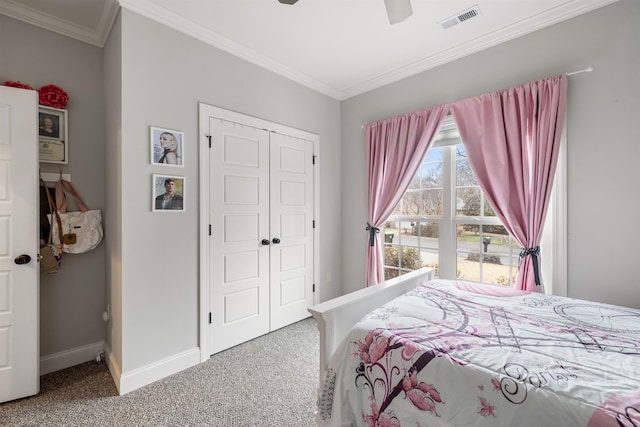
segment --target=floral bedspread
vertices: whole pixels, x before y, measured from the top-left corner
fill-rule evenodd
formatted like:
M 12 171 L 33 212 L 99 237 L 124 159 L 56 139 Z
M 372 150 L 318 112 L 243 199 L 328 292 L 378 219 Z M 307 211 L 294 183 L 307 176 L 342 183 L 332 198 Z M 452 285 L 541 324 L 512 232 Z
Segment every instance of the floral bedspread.
M 586 426 L 591 427 L 618 426 L 640 426 L 640 310 L 548 295 L 527 293 L 497 286 L 463 281 L 433 280 L 373 311 L 359 322 L 331 359 L 319 392 L 318 407 L 318 425 L 325 426 L 435 427 L 440 426 Z

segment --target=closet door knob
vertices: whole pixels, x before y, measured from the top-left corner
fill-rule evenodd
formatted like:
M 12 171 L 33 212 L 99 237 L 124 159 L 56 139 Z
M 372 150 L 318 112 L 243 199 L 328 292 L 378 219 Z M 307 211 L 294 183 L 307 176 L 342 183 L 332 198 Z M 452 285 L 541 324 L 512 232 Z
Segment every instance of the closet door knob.
M 271 243 L 270 242 L 268 239 L 263 239 L 261 242 L 262 245 L 267 246 Z
M 280 243 L 280 239 L 278 238 L 273 238 L 272 241 L 273 244 L 278 244 Z
M 15 264 L 16 264 L 20 265 L 29 263 L 31 261 L 31 257 L 29 255 L 23 254 L 18 256 L 14 259 Z

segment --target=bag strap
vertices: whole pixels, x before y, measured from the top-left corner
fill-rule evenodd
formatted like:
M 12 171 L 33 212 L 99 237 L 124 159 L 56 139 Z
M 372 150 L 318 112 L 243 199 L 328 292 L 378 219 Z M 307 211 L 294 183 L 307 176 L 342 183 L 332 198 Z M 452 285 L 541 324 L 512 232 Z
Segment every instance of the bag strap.
M 166 148 L 163 153 L 163 154 L 158 161 L 158 163 L 163 163 L 166 157 L 170 150 L 169 148 Z
M 56 220 L 59 234 L 59 239 L 63 235 L 61 221 L 55 204 L 50 193 L 49 189 L 46 185 L 44 181 L 40 179 L 41 183 L 44 187 L 46 192 L 49 204 L 51 215 L 51 219 L 55 215 Z M 48 240 L 48 244 L 52 244 L 52 236 L 53 232 L 50 228 Z
M 66 200 L 64 196 L 63 187 L 71 194 L 73 195 L 79 207 L 82 212 L 86 212 L 89 210 L 85 203 L 82 200 L 70 182 L 60 179 L 56 184 L 56 202 L 57 212 L 66 213 Z

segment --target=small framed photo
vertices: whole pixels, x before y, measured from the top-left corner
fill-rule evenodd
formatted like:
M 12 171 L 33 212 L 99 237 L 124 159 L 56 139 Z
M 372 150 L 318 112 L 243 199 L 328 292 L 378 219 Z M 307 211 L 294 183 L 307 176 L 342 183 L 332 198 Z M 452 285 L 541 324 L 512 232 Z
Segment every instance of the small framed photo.
M 38 106 L 38 128 L 39 142 L 39 161 L 45 163 L 68 164 L 68 133 L 67 110 L 43 106 Z
M 185 178 L 183 177 L 153 174 L 152 179 L 152 211 L 156 212 L 175 212 L 177 211 L 184 212 Z
M 151 160 L 152 164 L 175 166 L 183 167 L 183 133 L 179 131 L 155 127 L 150 127 L 150 138 Z

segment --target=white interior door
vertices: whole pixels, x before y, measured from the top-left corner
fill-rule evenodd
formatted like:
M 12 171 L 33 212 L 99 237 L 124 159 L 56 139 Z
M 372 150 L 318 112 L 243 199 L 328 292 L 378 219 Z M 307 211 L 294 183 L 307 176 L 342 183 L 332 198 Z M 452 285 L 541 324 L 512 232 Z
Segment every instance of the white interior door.
M 269 239 L 269 132 L 210 117 L 211 148 L 210 153 L 210 175 L 209 179 L 211 236 L 210 241 L 210 307 L 212 315 L 210 328 L 209 349 L 210 355 L 269 332 Z
M 271 331 L 309 317 L 307 309 L 313 305 L 313 190 L 313 142 L 276 133 L 270 133 L 270 184 L 271 190 L 270 215 L 272 243 L 270 268 L 271 276 L 270 284 L 271 298 Z
M 38 259 L 39 252 L 38 237 L 38 191 L 37 92 L 0 86 L 0 403 L 36 394 L 39 390 L 39 282 Z M 30 262 L 17 264 L 27 259 L 22 255 L 30 257 Z

